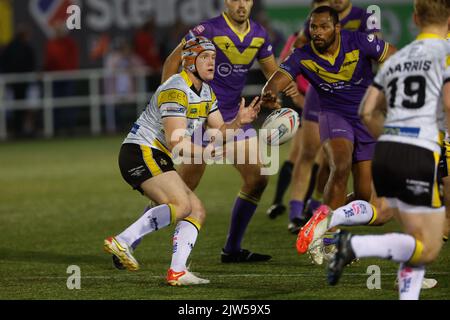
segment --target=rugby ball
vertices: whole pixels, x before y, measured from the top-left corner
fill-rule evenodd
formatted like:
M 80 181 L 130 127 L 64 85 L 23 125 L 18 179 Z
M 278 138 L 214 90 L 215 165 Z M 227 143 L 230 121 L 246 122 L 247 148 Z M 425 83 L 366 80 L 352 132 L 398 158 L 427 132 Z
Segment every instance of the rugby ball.
M 274 111 L 267 117 L 262 126 L 261 129 L 265 129 L 269 130 L 266 132 L 267 136 L 265 140 L 267 144 L 272 145 L 279 145 L 283 144 L 291 139 L 295 134 L 299 126 L 300 122 L 299 116 L 297 112 L 290 108 L 281 108 Z

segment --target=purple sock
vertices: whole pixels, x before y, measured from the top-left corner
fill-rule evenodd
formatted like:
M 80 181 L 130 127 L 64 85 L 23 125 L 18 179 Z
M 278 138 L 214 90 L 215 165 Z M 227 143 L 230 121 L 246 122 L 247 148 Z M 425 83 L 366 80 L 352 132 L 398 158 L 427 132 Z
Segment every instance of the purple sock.
M 304 201 L 292 200 L 289 202 L 290 209 L 289 216 L 289 220 L 292 221 L 295 219 L 300 219 L 304 208 Z
M 331 244 L 336 244 L 337 242 L 337 238 L 325 238 L 327 237 L 323 238 L 323 244 L 326 246 L 333 245 Z
M 311 211 L 312 212 L 316 211 L 321 204 L 322 204 L 321 201 L 314 200 L 313 198 L 310 199 L 309 208 Z
M 228 253 L 239 252 L 241 249 L 241 244 L 244 234 L 249 223 L 257 207 L 258 200 L 254 198 L 244 194 L 240 193 L 235 202 L 232 212 L 230 227 L 224 251 Z

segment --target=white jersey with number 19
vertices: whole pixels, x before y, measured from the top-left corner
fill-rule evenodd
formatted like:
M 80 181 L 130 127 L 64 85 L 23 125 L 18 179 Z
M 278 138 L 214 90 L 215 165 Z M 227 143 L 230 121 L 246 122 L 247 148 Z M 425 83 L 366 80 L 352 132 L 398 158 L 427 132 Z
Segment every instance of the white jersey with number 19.
M 444 112 L 442 104 L 442 88 L 445 81 L 450 81 L 450 44 L 446 39 L 434 34 L 422 34 L 418 35 L 417 39 L 402 49 L 387 60 L 375 78 L 373 85 L 384 92 L 387 100 L 387 112 L 383 134 L 378 140 L 383 141 L 392 141 L 417 145 L 435 152 L 440 152 L 440 146 L 442 142 L 442 125 L 444 118 Z

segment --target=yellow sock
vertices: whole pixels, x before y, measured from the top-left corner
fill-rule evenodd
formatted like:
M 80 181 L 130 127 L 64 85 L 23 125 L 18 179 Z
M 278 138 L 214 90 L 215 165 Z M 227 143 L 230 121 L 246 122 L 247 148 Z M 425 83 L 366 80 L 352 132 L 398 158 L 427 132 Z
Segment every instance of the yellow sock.
M 373 216 L 371 220 L 369 221 L 368 225 L 372 225 L 376 220 L 378 215 L 377 212 L 376 208 L 375 206 L 371 204 L 371 205 L 373 212 Z
M 411 257 L 408 262 L 413 265 L 417 265 L 419 260 L 421 257 L 423 250 L 423 244 L 420 240 L 416 239 L 415 238 L 416 244 L 416 245 L 413 253 Z

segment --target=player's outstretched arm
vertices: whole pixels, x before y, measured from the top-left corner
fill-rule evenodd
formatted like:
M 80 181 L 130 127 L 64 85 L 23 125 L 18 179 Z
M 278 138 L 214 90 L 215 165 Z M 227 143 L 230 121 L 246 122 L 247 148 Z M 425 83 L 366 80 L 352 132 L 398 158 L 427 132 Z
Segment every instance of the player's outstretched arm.
M 275 58 L 273 54 L 272 55 L 268 57 L 263 60 L 259 61 L 261 69 L 267 80 L 268 79 L 278 70 L 278 65 Z
M 166 59 L 163 65 L 162 76 L 161 84 L 162 83 L 163 83 L 174 74 L 178 73 L 179 67 L 181 64 L 182 60 L 181 56 L 183 45 L 183 43 L 180 43 L 171 53 Z
M 271 109 L 277 109 L 281 107 L 277 101 L 277 97 L 278 93 L 282 91 L 291 83 L 292 79 L 290 78 L 284 73 L 280 71 L 276 71 L 272 76 L 265 85 L 262 90 L 262 95 L 261 93 L 262 101 L 262 106 Z
M 387 43 L 385 44 L 389 46 L 388 47 L 386 54 L 384 56 L 381 61 L 377 61 L 381 64 L 384 63 L 387 59 L 398 51 L 396 47 L 390 43 L 388 45 Z
M 186 135 L 186 131 L 187 121 L 185 117 L 163 117 L 163 123 L 167 145 L 169 149 L 176 158 L 181 157 L 184 159 L 190 159 L 201 158 L 203 155 L 203 146 L 193 144 L 190 136 Z
M 166 117 L 162 120 L 164 128 L 165 136 L 168 148 L 172 151 L 175 146 L 183 142 L 186 136 L 186 131 L 187 121 L 185 117 Z
M 373 85 L 372 85 L 367 89 L 366 93 L 361 102 L 359 111 L 359 115 L 362 121 L 366 126 L 373 137 L 377 138 L 381 135 L 383 128 L 385 118 L 386 110 L 386 101 L 384 93 Z
M 273 55 L 268 58 L 262 61 L 260 61 L 260 65 L 263 72 L 266 78 L 266 79 L 270 79 L 271 76 L 277 71 L 279 67 Z M 282 91 L 285 95 L 291 98 L 298 107 L 303 107 L 303 100 L 297 88 L 297 85 L 295 81 L 291 81 L 287 87 Z

